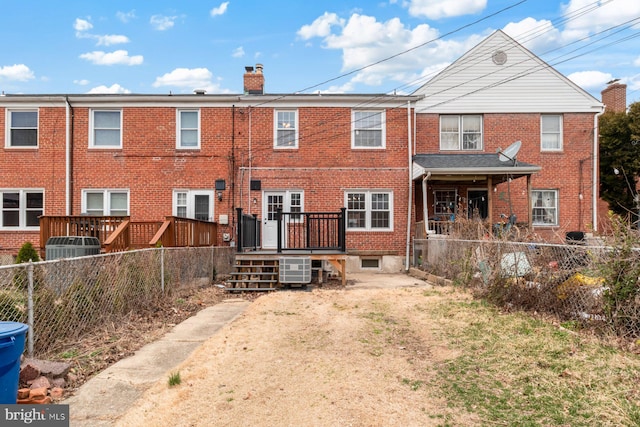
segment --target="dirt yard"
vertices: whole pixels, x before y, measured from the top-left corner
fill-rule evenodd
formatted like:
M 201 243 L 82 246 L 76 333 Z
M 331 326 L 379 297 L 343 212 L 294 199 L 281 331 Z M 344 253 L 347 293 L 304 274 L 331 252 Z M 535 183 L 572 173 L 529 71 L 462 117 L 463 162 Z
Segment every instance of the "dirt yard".
M 151 387 L 118 422 L 120 426 L 142 425 L 147 426 L 390 426 L 475 425 L 479 422 L 473 415 L 449 408 L 437 391 L 435 369 L 457 355 L 445 345 L 443 323 L 434 324 L 430 312 L 444 299 L 470 300 L 470 295 L 447 288 L 433 288 L 423 284 L 399 288 L 377 287 L 278 292 L 258 297 L 240 318 L 223 328 L 174 371 L 180 374 L 181 384 L 169 387 L 168 378 Z

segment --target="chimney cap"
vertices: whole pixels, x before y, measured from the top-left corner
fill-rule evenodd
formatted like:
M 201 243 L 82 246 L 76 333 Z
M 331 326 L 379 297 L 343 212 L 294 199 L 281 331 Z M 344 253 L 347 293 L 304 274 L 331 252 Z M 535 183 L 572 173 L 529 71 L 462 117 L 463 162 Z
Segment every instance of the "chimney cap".
M 206 90 L 204 89 L 196 89 L 193 91 L 195 95 L 204 95 L 206 94 Z
M 245 66 L 246 73 L 247 72 L 249 73 L 254 71 L 254 67 L 252 66 Z

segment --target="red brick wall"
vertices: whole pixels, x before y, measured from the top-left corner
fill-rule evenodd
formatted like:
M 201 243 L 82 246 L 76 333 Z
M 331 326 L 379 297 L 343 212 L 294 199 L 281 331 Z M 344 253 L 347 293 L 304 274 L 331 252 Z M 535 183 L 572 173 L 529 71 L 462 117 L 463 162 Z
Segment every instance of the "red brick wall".
M 305 211 L 337 211 L 345 205 L 344 196 L 346 189 L 379 189 L 392 191 L 394 199 L 394 232 L 348 232 L 348 249 L 385 249 L 404 254 L 406 231 L 409 163 L 407 149 L 407 109 L 386 110 L 386 149 L 351 149 L 351 108 L 323 107 L 299 107 L 299 147 L 294 150 L 274 149 L 274 108 L 201 107 L 201 150 L 176 150 L 176 107 L 122 107 L 123 133 L 123 147 L 119 149 L 89 149 L 89 107 L 74 106 L 72 162 L 73 166 L 71 215 L 79 215 L 82 211 L 82 189 L 129 189 L 130 214 L 133 221 L 161 220 L 172 213 L 172 190 L 177 188 L 214 190 L 216 179 L 226 179 L 226 189 L 221 202 L 215 201 L 215 221 L 222 214 L 227 214 L 232 225 L 236 206 L 247 208 L 249 154 L 252 158 L 252 178 L 262 180 L 262 189 L 295 189 L 304 191 Z M 40 109 L 40 147 L 36 150 L 4 150 L 0 162 L 7 174 L 2 185 L 9 188 L 37 187 L 45 189 L 45 215 L 65 215 L 65 107 Z M 0 249 L 9 248 L 15 253 L 27 237 L 37 246 L 40 242 L 38 233 L 4 232 L 0 233 Z M 250 195 L 257 198 L 256 212 L 260 213 L 262 192 L 254 191 Z M 219 226 L 219 232 L 234 235 L 233 227 Z M 0 123 L 0 136 L 4 137 L 4 123 Z
M 540 114 L 517 114 L 484 114 L 483 124 L 484 134 L 484 153 L 495 153 L 498 148 L 505 148 L 517 140 L 523 141 L 517 157 L 519 161 L 540 166 L 543 170 L 531 176 L 532 189 L 551 189 L 559 191 L 559 214 L 560 222 L 557 227 L 536 227 L 536 232 L 550 239 L 557 238 L 564 239 L 564 232 L 577 230 L 590 232 L 592 228 L 593 150 L 593 114 L 585 113 L 563 113 L 563 150 L 559 152 L 540 152 Z M 509 213 L 509 201 L 519 221 L 526 222 L 528 220 L 526 178 L 512 180 L 509 186 L 505 183 L 497 185 L 493 200 L 493 215 L 496 220 L 500 213 Z M 419 114 L 417 119 L 418 153 L 439 153 L 439 116 L 435 114 Z M 466 190 L 458 194 L 466 194 Z
M 5 147 L 5 126 L 6 112 L 4 108 L 0 108 L 0 138 L 2 150 L 0 154 L 0 166 L 1 176 L 0 187 L 6 189 L 43 189 L 45 194 L 44 203 L 44 212 L 51 214 L 64 214 L 65 204 L 64 192 L 65 188 L 65 154 L 66 120 L 65 107 L 39 107 L 40 132 L 37 149 L 27 148 L 13 149 Z M 39 245 L 39 231 L 24 231 L 0 231 L 0 253 L 7 253 L 16 254 L 21 246 L 28 241 L 32 242 L 35 246 Z

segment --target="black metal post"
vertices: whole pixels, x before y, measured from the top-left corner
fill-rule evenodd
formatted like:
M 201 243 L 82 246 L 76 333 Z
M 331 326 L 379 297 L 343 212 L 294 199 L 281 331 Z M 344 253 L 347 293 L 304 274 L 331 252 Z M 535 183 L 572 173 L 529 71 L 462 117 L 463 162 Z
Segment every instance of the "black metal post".
M 237 207 L 239 208 L 236 208 L 237 214 L 237 252 L 242 252 L 243 248 L 243 223 L 242 208 Z
M 341 217 L 339 221 L 339 235 L 341 251 L 346 253 L 346 208 L 342 206 L 341 211 Z
M 277 228 L 277 252 L 280 253 L 282 252 L 282 208 L 277 208 L 276 212 Z

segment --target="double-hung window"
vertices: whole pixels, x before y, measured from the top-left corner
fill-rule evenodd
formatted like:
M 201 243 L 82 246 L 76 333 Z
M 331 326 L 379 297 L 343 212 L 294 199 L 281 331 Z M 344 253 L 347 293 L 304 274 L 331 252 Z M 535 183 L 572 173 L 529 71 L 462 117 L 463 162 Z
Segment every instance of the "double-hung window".
M 43 215 L 44 199 L 44 191 L 36 189 L 5 189 L 0 191 L 0 195 L 2 202 L 0 220 L 0 229 L 35 229 L 39 227 L 39 216 Z
M 38 148 L 38 110 L 8 110 L 6 122 L 7 124 L 6 134 L 7 136 L 5 146 L 13 148 Z
M 558 225 L 558 190 L 532 190 L 532 221 L 533 225 L 544 226 L 553 226 Z
M 352 113 L 352 148 L 362 148 L 366 149 L 375 148 L 385 148 L 386 144 L 385 125 L 385 112 L 372 110 L 354 110 Z
M 94 148 L 122 148 L 122 112 L 119 110 L 91 110 L 90 123 L 90 146 Z
M 541 115 L 541 151 L 561 151 L 563 148 L 563 139 L 562 130 L 563 126 L 562 119 L 562 115 Z
M 200 114 L 198 110 L 177 110 L 177 149 L 200 149 Z
M 274 148 L 298 148 L 298 116 L 296 110 L 275 110 L 275 133 Z
M 391 231 L 393 228 L 393 218 L 392 211 L 393 198 L 392 192 L 386 191 L 379 191 L 360 190 L 356 191 L 350 191 L 345 194 L 345 202 L 347 209 L 347 228 L 350 230 L 380 230 Z
M 129 191 L 121 189 L 91 189 L 89 190 L 83 190 L 82 208 L 82 212 L 88 215 L 99 216 L 129 216 Z
M 483 146 L 483 123 L 481 115 L 442 115 L 440 118 L 440 150 L 474 150 L 472 151 L 482 150 Z

